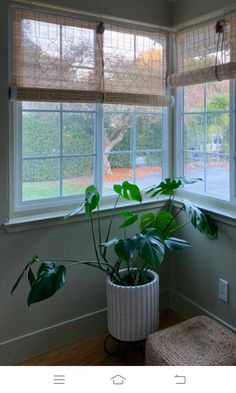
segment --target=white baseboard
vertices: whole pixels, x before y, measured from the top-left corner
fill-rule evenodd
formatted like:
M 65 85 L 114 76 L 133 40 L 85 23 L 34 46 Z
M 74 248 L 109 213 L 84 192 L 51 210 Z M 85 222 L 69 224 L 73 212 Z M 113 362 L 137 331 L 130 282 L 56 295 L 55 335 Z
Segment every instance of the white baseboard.
M 0 365 L 15 365 L 19 363 L 47 352 L 67 345 L 72 343 L 83 337 L 95 335 L 107 329 L 107 321 L 106 308 L 104 308 L 95 312 L 74 318 L 55 325 L 50 326 L 40 330 L 31 332 L 27 334 L 10 339 L 6 341 L 0 342 Z
M 220 318 L 215 314 L 209 311 L 195 302 L 189 298 L 183 295 L 174 289 L 170 289 L 169 292 L 169 305 L 172 310 L 186 318 L 190 318 L 197 315 L 202 314 L 210 317 L 214 319 L 229 328 L 235 332 L 236 332 L 236 327 L 228 323 Z

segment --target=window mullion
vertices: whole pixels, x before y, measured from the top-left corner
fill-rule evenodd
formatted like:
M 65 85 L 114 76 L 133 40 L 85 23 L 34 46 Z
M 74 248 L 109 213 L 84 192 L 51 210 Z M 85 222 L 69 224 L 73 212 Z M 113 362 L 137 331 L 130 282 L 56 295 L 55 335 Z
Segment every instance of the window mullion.
M 236 200 L 236 117 L 236 112 L 235 108 L 236 100 L 236 87 L 235 80 L 231 80 L 230 83 L 230 120 L 229 124 L 230 128 L 230 152 L 229 150 L 230 156 L 230 177 L 229 181 L 230 193 L 230 201 L 235 202 Z
M 95 163 L 96 161 L 95 170 L 95 183 L 97 186 L 99 192 L 102 193 L 103 189 L 103 185 L 104 167 L 103 162 L 104 146 L 104 118 L 103 120 L 104 114 L 103 105 L 101 104 L 97 104 L 96 106 L 97 108 L 95 126 L 95 150 L 96 148 L 95 157 Z

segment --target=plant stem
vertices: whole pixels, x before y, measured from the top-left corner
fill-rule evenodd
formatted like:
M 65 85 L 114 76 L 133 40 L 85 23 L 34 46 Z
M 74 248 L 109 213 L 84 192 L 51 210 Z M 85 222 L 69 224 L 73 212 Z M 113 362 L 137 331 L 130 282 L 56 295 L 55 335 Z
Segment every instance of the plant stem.
M 95 253 L 97 260 L 99 266 L 101 270 L 107 272 L 107 270 L 103 268 L 99 258 L 99 255 L 98 254 L 96 241 L 94 227 L 92 214 L 90 211 L 90 218 L 92 233 L 93 242 Z
M 117 206 L 119 199 L 120 195 L 119 197 L 119 194 L 116 200 L 113 208 L 111 217 L 107 233 L 105 241 L 105 243 L 108 241 L 109 237 L 112 224 L 114 216 L 115 210 Z M 106 258 L 107 247 L 105 247 L 103 253 L 103 257 Z
M 187 225 L 191 223 L 191 221 L 189 221 L 185 222 L 185 223 L 180 225 L 169 232 L 173 232 L 178 230 Z

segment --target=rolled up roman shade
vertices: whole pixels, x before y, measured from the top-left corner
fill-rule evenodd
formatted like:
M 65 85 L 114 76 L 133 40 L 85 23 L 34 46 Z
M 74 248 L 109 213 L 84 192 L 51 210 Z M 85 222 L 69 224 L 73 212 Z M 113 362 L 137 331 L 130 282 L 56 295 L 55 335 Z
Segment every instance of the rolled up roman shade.
M 172 97 L 166 94 L 166 52 L 168 36 L 166 32 L 155 30 L 149 31 L 128 26 L 105 23 L 98 21 L 52 14 L 48 12 L 12 7 L 13 59 L 11 90 L 11 98 L 23 101 L 91 102 L 156 106 L 168 106 L 172 104 Z
M 168 79 L 169 84 L 173 87 L 184 86 L 228 79 L 232 79 L 236 77 L 236 16 L 230 16 L 217 20 L 219 21 L 205 24 L 205 25 L 178 32 L 176 36 L 177 68 L 177 73 L 170 75 Z

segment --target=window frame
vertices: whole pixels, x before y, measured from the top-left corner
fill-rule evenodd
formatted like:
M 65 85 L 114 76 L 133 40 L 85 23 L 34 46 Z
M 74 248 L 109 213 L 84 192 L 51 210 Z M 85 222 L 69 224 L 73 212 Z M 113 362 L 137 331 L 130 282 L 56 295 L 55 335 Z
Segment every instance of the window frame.
M 230 80 L 229 86 L 230 86 L 229 96 L 230 100 L 229 109 L 230 143 L 229 172 L 229 200 L 205 193 L 198 193 L 183 188 L 178 194 L 180 196 L 184 196 L 194 200 L 199 199 L 199 202 L 207 205 L 211 204 L 216 207 L 228 208 L 235 207 L 236 201 L 236 110 L 235 106 L 236 100 L 236 80 Z M 175 127 L 175 176 L 184 176 L 184 112 L 184 87 L 178 87 L 176 90 Z
M 77 206 L 83 199 L 83 194 L 81 194 L 40 199 L 29 201 L 22 201 L 21 194 L 21 186 L 22 172 L 20 164 L 22 160 L 22 115 L 23 111 L 21 102 L 10 102 L 11 118 L 10 147 L 10 177 L 9 181 L 10 191 L 10 220 L 18 219 L 30 216 L 46 216 L 51 213 L 57 215 L 70 211 Z M 98 103 L 95 106 L 95 130 L 94 141 L 95 145 L 94 160 L 95 164 L 94 169 L 94 182 L 101 194 L 103 187 L 103 161 L 104 153 L 103 149 L 104 143 L 104 131 L 103 105 Z M 169 124 L 170 108 L 162 108 L 161 114 L 162 118 L 162 149 L 159 150 L 162 154 L 162 179 L 170 175 L 168 165 L 170 159 L 169 144 Z M 102 206 L 104 209 L 109 208 L 115 198 L 115 195 L 104 195 L 102 198 Z M 129 150 L 133 156 L 136 154 L 137 149 Z M 63 110 L 57 110 L 61 117 Z M 130 111 L 132 117 L 136 111 Z

